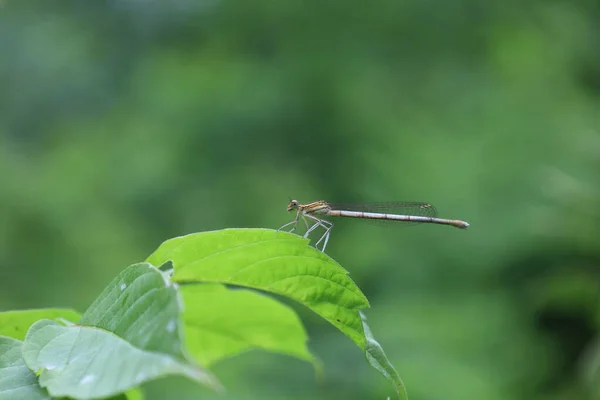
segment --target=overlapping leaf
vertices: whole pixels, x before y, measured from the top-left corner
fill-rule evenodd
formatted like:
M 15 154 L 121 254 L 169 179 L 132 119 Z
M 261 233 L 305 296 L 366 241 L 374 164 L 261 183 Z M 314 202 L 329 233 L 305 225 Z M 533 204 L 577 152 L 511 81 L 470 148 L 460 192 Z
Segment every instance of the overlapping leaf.
M 3 336 L 0 336 L 0 400 L 50 400 L 51 396 L 38 383 L 37 377 L 26 365 L 22 355 L 21 350 L 23 343 L 19 340 Z
M 179 296 L 177 290 L 163 273 L 147 263 L 139 263 L 131 266 L 124 270 L 109 284 L 98 298 L 88 309 L 81 318 L 80 325 L 98 327 L 114 333 L 140 349 L 168 354 L 181 360 L 185 359 L 181 346 L 180 311 Z
M 347 271 L 328 256 L 307 245 L 307 240 L 291 234 L 263 229 L 226 229 L 228 230 L 199 233 L 176 238 L 164 242 L 146 261 L 158 266 L 170 261 L 174 264 L 173 282 L 201 282 L 224 283 L 253 288 L 289 297 L 303 304 L 327 320 L 349 337 L 364 350 L 366 344 L 361 321 L 358 310 L 368 307 L 368 301 L 348 275 Z
M 158 266 L 171 261 L 174 269 L 173 281 L 183 283 L 205 282 L 230 284 L 258 289 L 289 297 L 305 305 L 337 327 L 348 336 L 363 350 L 369 363 L 393 383 L 397 393 L 403 399 L 407 399 L 406 391 L 400 377 L 386 356 L 381 346 L 374 338 L 360 310 L 368 307 L 367 300 L 342 267 L 326 255 L 308 246 L 306 240 L 295 235 L 265 229 L 229 229 L 181 236 L 165 242 L 146 260 Z M 243 351 L 250 346 L 241 332 L 248 331 L 248 324 L 257 325 L 258 318 L 255 310 L 249 311 L 245 308 L 232 307 L 219 320 L 217 312 L 219 306 L 194 308 L 185 318 L 186 330 L 193 353 L 207 363 Z M 192 304 L 191 295 L 203 297 L 207 302 L 211 295 L 220 300 L 208 304 L 217 304 L 233 300 L 226 300 L 233 294 L 221 288 L 216 289 L 191 286 L 182 288 L 186 304 Z M 277 351 L 285 353 L 288 348 L 281 342 L 275 347 Z M 301 358 L 307 354 L 302 349 Z
M 45 400 L 55 398 L 39 385 L 37 376 L 26 365 L 22 355 L 22 341 L 17 339 L 24 339 L 26 333 L 32 325 L 40 319 L 49 318 L 74 323 L 80 319 L 79 314 L 69 309 L 33 309 L 4 312 L 0 313 L 0 332 L 11 337 L 0 336 L 0 400 Z M 140 389 L 134 388 L 125 393 L 109 398 L 113 400 L 143 400 L 144 396 Z
M 181 290 L 185 305 L 184 320 L 185 337 L 188 351 L 203 365 L 207 366 L 224 358 L 253 349 L 261 349 L 293 356 L 311 362 L 315 361 L 306 344 L 308 338 L 303 326 L 296 313 L 287 306 L 271 298 L 249 290 L 231 290 L 220 284 L 184 285 Z
M 14 311 L 0 312 L 0 335 L 11 337 L 19 340 L 23 340 L 28 330 L 32 324 L 41 319 L 61 319 L 75 323 L 80 320 L 80 315 L 72 309 L 59 309 L 49 308 L 47 309 L 41 309 L 19 310 Z
M 38 373 L 39 384 L 55 397 L 66 396 L 82 399 L 96 399 L 116 395 L 155 378 L 172 374 L 182 375 L 214 388 L 219 388 L 218 382 L 207 372 L 197 367 L 184 363 L 169 355 L 141 350 L 119 337 L 102 329 L 91 327 L 74 326 L 66 327 L 49 320 L 43 320 L 35 323 L 28 332 L 22 351 L 23 357 L 29 369 Z

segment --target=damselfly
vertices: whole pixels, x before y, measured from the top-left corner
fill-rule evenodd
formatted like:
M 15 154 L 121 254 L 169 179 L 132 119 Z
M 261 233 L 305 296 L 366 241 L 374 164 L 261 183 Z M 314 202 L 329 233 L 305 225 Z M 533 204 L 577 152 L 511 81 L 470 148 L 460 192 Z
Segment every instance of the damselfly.
M 301 205 L 297 200 L 291 200 L 286 209 L 290 212 L 296 210 L 296 216 L 294 220 L 282 226 L 279 230 L 283 230 L 291 226 L 288 232 L 293 232 L 297 227 L 300 217 L 304 221 L 307 230 L 303 237 L 308 237 L 310 233 L 319 227 L 324 228 L 325 232 L 316 243 L 315 248 L 322 244 L 321 252 L 324 251 L 328 242 L 333 223 L 319 217 L 321 216 L 342 217 L 405 222 L 414 223 L 432 223 L 453 226 L 464 230 L 470 225 L 466 222 L 461 220 L 442 219 L 436 217 L 436 210 L 431 204 L 418 202 L 401 202 L 354 204 L 342 204 L 330 203 L 322 200 Z

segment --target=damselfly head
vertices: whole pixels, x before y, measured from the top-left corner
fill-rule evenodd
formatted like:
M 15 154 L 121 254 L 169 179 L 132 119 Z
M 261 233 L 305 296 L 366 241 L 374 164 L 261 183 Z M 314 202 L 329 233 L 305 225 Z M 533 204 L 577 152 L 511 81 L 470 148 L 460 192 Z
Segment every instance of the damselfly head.
M 299 204 L 297 200 L 291 200 L 287 207 L 287 210 L 288 212 L 293 210 L 297 208 Z

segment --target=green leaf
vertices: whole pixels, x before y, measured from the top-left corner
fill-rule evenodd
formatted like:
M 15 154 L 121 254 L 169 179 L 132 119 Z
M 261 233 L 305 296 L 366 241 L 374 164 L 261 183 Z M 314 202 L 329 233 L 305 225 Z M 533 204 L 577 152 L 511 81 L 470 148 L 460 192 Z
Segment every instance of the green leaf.
M 261 349 L 293 356 L 311 362 L 315 362 L 306 345 L 308 338 L 304 328 L 296 313 L 289 307 L 271 298 L 256 292 L 247 290 L 231 290 L 220 284 L 196 284 L 182 286 L 181 291 L 185 306 L 183 316 L 186 346 L 192 355 L 203 365 L 208 366 L 224 358 L 253 349 Z
M 79 325 L 97 327 L 111 332 L 131 343 L 135 347 L 145 350 L 168 354 L 181 360 L 185 360 L 182 348 L 182 342 L 180 324 L 180 307 L 177 289 L 171 284 L 165 274 L 146 262 L 130 266 L 120 273 L 105 289 L 83 315 Z
M 135 388 L 128 390 L 125 394 L 127 400 L 144 400 L 145 396 L 142 390 L 138 388 Z
M 399 375 L 385 354 L 381 345 L 377 342 L 373 336 L 369 326 L 368 327 L 366 316 L 361 312 L 361 317 L 365 334 L 367 341 L 367 346 L 365 352 L 366 357 L 369 363 L 383 375 L 394 384 L 395 389 L 399 397 L 404 400 L 409 399 L 404 385 Z
M 103 400 L 144 400 L 145 396 L 144 397 L 144 392 L 139 388 L 135 388 L 128 390 L 126 392 L 107 398 L 103 398 Z
M 361 349 L 365 350 L 366 342 L 361 321 L 358 311 L 369 306 L 367 299 L 348 276 L 348 272 L 327 255 L 307 245 L 308 240 L 292 234 L 264 229 L 226 229 L 226 230 L 198 233 L 172 239 L 165 242 L 146 260 L 155 265 L 160 266 L 169 261 L 173 262 L 174 274 L 172 278 L 174 282 L 203 282 L 224 283 L 253 288 L 289 297 L 303 304 L 330 322 L 355 342 Z
M 28 330 L 33 323 L 42 319 L 62 319 L 74 322 L 76 322 L 80 319 L 80 315 L 72 309 L 57 309 L 49 308 L 47 309 L 41 309 L 21 310 L 4 312 L 0 312 L 0 335 L 8 336 L 19 340 L 23 340 Z
M 39 374 L 39 384 L 55 397 L 66 396 L 82 399 L 94 399 L 108 397 L 121 393 L 150 380 L 167 375 L 177 374 L 185 376 L 212 388 L 219 389 L 220 385 L 212 375 L 206 371 L 182 362 L 168 355 L 140 350 L 118 336 L 99 328 L 76 326 L 66 327 L 49 320 L 43 320 L 36 323 L 30 328 L 23 345 L 22 354 L 29 369 Z
M 21 352 L 22 341 L 0 335 L 0 400 L 48 400 L 52 398 L 38 383 L 37 377 L 26 365 Z

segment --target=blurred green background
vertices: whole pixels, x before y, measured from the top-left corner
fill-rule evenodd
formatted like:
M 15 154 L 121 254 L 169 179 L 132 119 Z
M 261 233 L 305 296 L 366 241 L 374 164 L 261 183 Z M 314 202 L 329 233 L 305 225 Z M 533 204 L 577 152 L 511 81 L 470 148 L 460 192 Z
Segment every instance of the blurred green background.
M 106 2 L 0 2 L 0 309 L 71 305 L 82 312 L 121 269 L 146 258 L 164 239 L 193 232 L 234 227 L 279 227 L 293 217 L 284 210 L 291 196 L 301 201 L 427 201 L 435 205 L 441 217 L 463 219 L 472 224 L 466 232 L 443 226 L 390 228 L 353 221 L 336 223 L 327 252 L 346 268 L 371 301 L 368 320 L 414 400 L 517 399 L 600 399 L 598 334 L 600 327 L 600 5 L 596 0 L 483 2 L 472 0 L 320 1 L 114 0 Z M 214 370 L 229 390 L 223 398 L 181 379 L 166 379 L 145 386 L 149 399 L 383 399 L 394 392 L 390 384 L 369 366 L 352 342 L 316 316 L 297 306 L 311 336 L 310 347 L 325 364 L 325 376 L 316 380 L 311 365 L 281 356 L 254 352 L 221 362 Z

